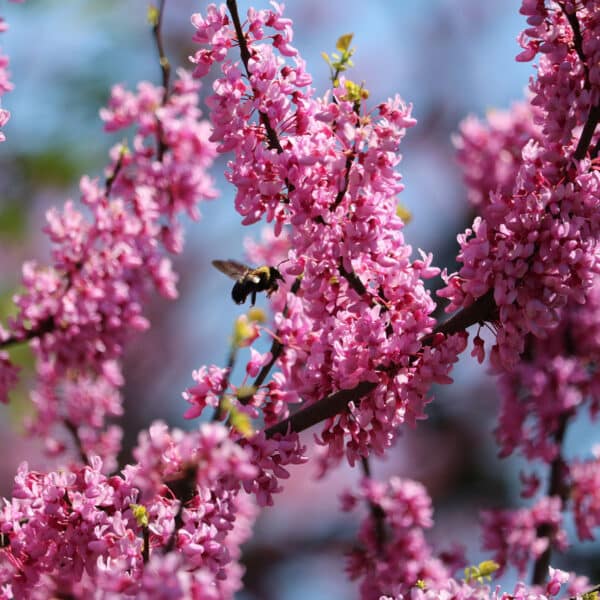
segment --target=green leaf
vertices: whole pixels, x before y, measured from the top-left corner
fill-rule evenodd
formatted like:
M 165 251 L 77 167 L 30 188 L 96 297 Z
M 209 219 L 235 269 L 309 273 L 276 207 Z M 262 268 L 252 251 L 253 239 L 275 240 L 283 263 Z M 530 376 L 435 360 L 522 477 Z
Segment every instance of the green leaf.
M 474 582 L 483 583 L 486 579 L 491 581 L 491 575 L 500 568 L 499 564 L 492 560 L 482 561 L 478 566 L 468 566 L 465 570 L 465 581 L 468 583 Z
M 139 527 L 148 527 L 149 523 L 148 513 L 146 507 L 142 505 L 138 504 L 130 504 L 130 507 Z
M 222 402 L 222 409 L 229 412 L 229 422 L 233 428 L 243 436 L 247 438 L 253 435 L 254 431 L 250 417 L 236 406 L 230 397 L 225 397 Z M 240 388 L 243 394 L 247 394 L 250 389 L 242 387 L 244 388 Z
M 159 21 L 160 13 L 157 7 L 151 4 L 147 8 L 147 20 L 150 26 L 155 27 L 157 26 Z
M 336 49 L 344 53 L 348 51 L 353 38 L 353 33 L 349 33 L 343 35 L 338 38 L 336 45 Z

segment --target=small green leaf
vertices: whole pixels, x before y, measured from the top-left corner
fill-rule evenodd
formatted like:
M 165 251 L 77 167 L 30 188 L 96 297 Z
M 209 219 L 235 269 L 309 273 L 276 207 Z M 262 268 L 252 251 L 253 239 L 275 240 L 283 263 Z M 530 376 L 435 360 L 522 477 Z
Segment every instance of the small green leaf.
M 257 336 L 257 331 L 256 327 L 246 314 L 243 314 L 238 317 L 234 323 L 233 334 L 231 342 L 232 347 L 236 349 L 248 346 Z
M 347 52 L 349 48 L 353 38 L 353 33 L 349 33 L 343 35 L 338 38 L 336 45 L 336 49 L 343 53 Z
M 150 26 L 155 27 L 157 26 L 159 21 L 160 13 L 157 7 L 151 4 L 147 8 L 147 20 Z
M 256 307 L 252 307 L 247 311 L 248 319 L 252 322 L 264 323 L 268 320 L 265 312 L 263 309 Z
M 222 403 L 222 409 L 229 412 L 229 422 L 234 429 L 246 438 L 251 436 L 254 432 L 250 417 L 236 406 L 230 397 L 224 397 Z M 242 392 L 247 393 L 248 389 L 240 388 Z M 238 395 L 239 397 L 240 391 L 239 390 Z
M 257 387 L 250 385 L 241 385 L 237 390 L 236 397 L 237 395 L 238 400 L 245 400 L 250 398 L 256 393 Z
M 468 566 L 465 570 L 465 581 L 468 583 L 474 582 L 483 583 L 486 579 L 491 581 L 491 575 L 500 568 L 499 564 L 492 560 L 482 561 L 478 566 Z
M 138 504 L 130 504 L 130 507 L 139 527 L 148 527 L 149 523 L 148 513 L 146 507 L 142 505 Z
M 412 220 L 412 214 L 403 204 L 399 203 L 398 204 L 396 208 L 396 215 L 401 218 L 404 223 L 407 224 Z
M 360 102 L 360 101 L 368 98 L 369 94 L 368 90 L 364 88 L 362 84 L 360 86 L 354 82 L 350 80 L 345 81 L 346 92 L 347 92 L 344 99 L 348 100 L 352 102 Z

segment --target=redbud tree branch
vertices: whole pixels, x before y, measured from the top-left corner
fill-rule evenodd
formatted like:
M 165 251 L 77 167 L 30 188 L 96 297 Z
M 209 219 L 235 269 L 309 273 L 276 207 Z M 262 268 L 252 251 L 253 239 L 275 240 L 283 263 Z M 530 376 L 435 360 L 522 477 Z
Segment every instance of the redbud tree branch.
M 161 0 L 160 5 L 155 16 L 152 30 L 158 54 L 162 78 L 162 85 L 164 89 L 162 101 L 162 107 L 166 104 L 169 96 L 170 74 L 170 63 L 165 53 L 162 36 L 162 28 L 165 5 L 165 0 Z M 168 148 L 168 145 L 165 140 L 162 125 L 157 117 L 158 130 L 157 135 L 157 160 L 162 161 L 164 155 Z
M 161 0 L 157 15 L 153 25 L 153 34 L 157 48 L 162 76 L 162 85 L 164 89 L 163 104 L 169 96 L 170 74 L 170 63 L 165 53 L 162 35 L 162 27 L 166 0 Z
M 285 434 L 289 431 L 299 433 L 326 419 L 331 418 L 346 410 L 351 402 L 358 403 L 362 397 L 373 391 L 379 385 L 374 382 L 362 382 L 350 390 L 341 390 L 325 397 L 281 422 L 269 428 L 264 432 L 268 438 L 276 434 Z M 438 333 L 449 335 L 466 330 L 470 325 L 495 320 L 496 316 L 496 307 L 493 300 L 493 294 L 491 290 L 468 307 L 457 312 L 452 318 L 436 327 L 432 333 L 421 339 L 422 345 L 430 345 Z
M 346 410 L 350 402 L 359 402 L 361 398 L 375 389 L 378 383 L 365 381 L 348 390 L 341 390 L 327 396 L 266 430 L 267 438 L 277 434 L 284 434 L 289 431 L 300 432 L 328 418 L 333 417 Z M 440 325 L 421 341 L 425 345 L 431 344 L 436 333 L 450 334 L 465 330 L 470 325 L 495 319 L 496 310 L 491 290 L 467 308 L 460 311 L 446 322 Z M 249 79 L 250 75 L 248 65 L 251 57 L 242 27 L 235 0 L 227 0 L 227 6 L 231 16 L 240 49 L 240 56 Z M 282 152 L 282 147 L 278 137 L 266 114 L 259 111 L 261 124 L 264 126 L 270 147 Z M 340 272 L 354 290 L 361 295 L 367 291 L 364 285 L 353 273 L 348 273 L 341 265 Z M 279 353 L 284 349 L 274 342 L 273 348 Z M 276 359 L 267 364 L 266 374 L 275 363 Z M 260 384 L 267 375 L 259 375 Z M 339 202 L 337 197 L 334 205 Z
M 572 13 L 568 12 L 563 2 L 558 2 L 573 31 L 573 46 L 582 64 L 584 71 L 584 87 L 589 90 L 591 86 L 589 79 L 589 70 L 586 56 L 583 50 L 583 38 L 580 24 L 575 12 Z M 597 125 L 600 120 L 600 104 L 596 104 L 590 108 L 589 114 L 580 136 L 574 155 L 575 160 L 582 160 L 586 156 Z M 591 152 L 592 158 L 596 156 L 600 147 L 600 141 Z
M 570 414 L 564 413 L 560 418 L 558 427 L 554 434 L 554 442 L 560 450 L 550 466 L 550 473 L 547 492 L 548 497 L 559 496 L 561 503 L 561 510 L 564 510 L 569 494 L 569 490 L 565 481 L 565 462 L 562 456 L 562 447 Z M 533 584 L 542 585 L 546 580 L 553 549 L 552 539 L 556 532 L 555 527 L 548 523 L 540 526 L 537 532 L 537 538 L 548 538 L 548 545 L 544 552 L 538 557 L 534 564 L 532 579 Z M 573 32 L 573 46 L 582 64 L 584 72 L 584 86 L 588 91 L 591 87 L 588 64 L 583 48 L 583 38 L 580 24 L 575 12 L 568 12 L 563 2 L 558 2 L 560 7 L 569 23 Z M 600 103 L 591 107 L 579 139 L 573 158 L 581 161 L 586 156 L 598 123 L 600 119 Z M 591 151 L 591 159 L 596 157 L 600 148 L 600 140 Z M 590 591 L 598 591 L 599 586 Z
M 373 523 L 377 549 L 379 553 L 383 553 L 386 543 L 385 518 L 385 514 L 381 506 L 370 501 L 368 503 L 369 509 Z M 371 471 L 368 457 L 361 457 L 361 464 L 363 471 L 365 477 L 371 479 Z
M 240 49 L 240 56 L 249 80 L 250 80 L 249 61 L 251 57 L 242 27 L 237 7 L 236 0 L 227 0 L 226 5 L 231 15 Z M 270 148 L 277 150 L 279 154 L 283 152 L 278 136 L 275 130 L 272 126 L 266 114 L 259 110 L 259 117 L 262 124 L 265 129 Z
M 561 509 L 563 509 L 568 498 L 569 489 L 565 484 L 565 462 L 562 456 L 562 446 L 569 418 L 569 414 L 563 414 L 560 419 L 560 422 L 557 430 L 554 434 L 554 440 L 559 449 L 558 455 L 552 462 L 550 468 L 550 475 L 546 495 L 549 497 L 558 496 L 561 501 Z M 547 579 L 553 547 L 553 537 L 556 532 L 556 528 L 547 522 L 538 528 L 537 538 L 548 538 L 548 544 L 546 549 L 538 558 L 534 564 L 532 579 L 533 585 L 541 585 L 545 583 Z

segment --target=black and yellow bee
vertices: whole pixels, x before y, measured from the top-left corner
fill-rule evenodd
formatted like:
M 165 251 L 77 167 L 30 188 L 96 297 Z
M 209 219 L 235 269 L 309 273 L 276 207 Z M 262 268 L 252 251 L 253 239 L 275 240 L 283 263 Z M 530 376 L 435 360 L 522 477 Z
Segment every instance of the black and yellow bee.
M 243 304 L 246 300 L 248 295 L 252 294 L 251 305 L 255 304 L 257 292 L 265 291 L 269 295 L 278 289 L 278 281 L 285 281 L 277 268 L 266 265 L 255 268 L 253 268 L 233 260 L 213 260 L 212 263 L 214 267 L 236 281 L 232 289 L 231 295 L 234 301 L 238 304 Z

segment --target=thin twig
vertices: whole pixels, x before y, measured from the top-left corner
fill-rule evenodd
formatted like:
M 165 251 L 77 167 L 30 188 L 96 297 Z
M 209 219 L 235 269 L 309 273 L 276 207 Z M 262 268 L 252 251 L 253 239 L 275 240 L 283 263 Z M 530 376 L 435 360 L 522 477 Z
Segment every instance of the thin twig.
M 219 396 L 218 403 L 213 414 L 212 420 L 213 422 L 220 421 L 223 415 L 223 403 L 230 380 L 231 375 L 234 367 L 238 348 L 232 340 L 227 362 L 226 371 L 222 384 L 222 390 Z
M 245 37 L 242 28 L 236 1 L 234 0 L 227 0 L 226 4 L 231 15 L 240 49 L 240 56 L 249 80 L 251 77 L 249 69 L 249 62 L 251 57 Z M 271 124 L 267 115 L 263 111 L 258 111 L 260 120 L 265 129 L 270 148 L 275 149 L 280 155 L 283 150 L 277 134 Z M 254 88 L 252 88 L 254 97 L 258 98 Z
M 114 183 L 117 177 L 120 172 L 123 165 L 124 154 L 125 153 L 121 152 L 118 159 L 116 164 L 112 172 L 109 177 L 107 177 L 105 184 L 105 195 L 107 199 L 109 197 Z
M 155 40 L 159 57 L 159 62 L 162 75 L 162 85 L 164 89 L 163 100 L 163 105 L 164 105 L 169 95 L 170 77 L 170 63 L 165 53 L 162 35 L 162 26 L 166 0 L 161 0 L 156 21 L 153 27 L 153 33 Z
M 11 336 L 0 342 L 0 349 L 7 349 L 13 346 L 30 341 L 35 338 L 40 337 L 54 330 L 55 327 L 54 322 L 54 317 L 51 316 L 40 323 L 36 329 L 29 330 L 23 335 L 15 336 Z
M 77 428 L 73 422 L 68 419 L 64 419 L 63 422 L 66 428 L 72 436 L 75 442 L 77 449 L 78 453 L 83 464 L 89 466 L 89 461 L 88 457 L 83 448 L 81 439 L 78 434 Z
M 600 120 L 600 103 L 591 107 L 583 128 L 575 151 L 573 157 L 577 160 L 582 160 L 586 155 L 593 137 L 597 125 Z M 573 46 L 582 64 L 584 72 L 584 86 L 587 90 L 591 89 L 591 84 L 589 78 L 589 70 L 587 62 L 587 58 L 583 50 L 583 38 L 579 21 L 575 13 L 568 13 L 563 2 L 558 2 L 573 31 Z M 596 157 L 599 147 L 597 144 L 592 153 L 592 158 Z
M 565 462 L 562 456 L 562 447 L 567 425 L 569 419 L 569 415 L 563 414 L 560 419 L 559 427 L 554 435 L 554 440 L 559 448 L 559 453 L 551 463 L 547 494 L 548 497 L 557 496 L 561 499 L 561 510 L 563 509 L 568 498 L 569 489 L 565 484 Z M 532 581 L 533 585 L 542 585 L 546 580 L 551 559 L 553 544 L 552 536 L 556 533 L 556 527 L 548 523 L 544 523 L 538 528 L 537 535 L 538 538 L 548 538 L 548 544 L 543 553 L 539 556 L 535 562 L 533 570 Z
M 252 400 L 256 391 L 264 382 L 284 349 L 284 345 L 278 340 L 278 332 L 275 332 L 270 349 L 271 357 L 270 361 L 261 368 L 251 387 L 252 387 L 253 392 L 245 396 L 238 397 L 239 402 L 243 405 L 249 404 Z M 297 276 L 289 292 L 295 295 L 299 290 L 301 283 L 301 278 Z M 287 315 L 288 311 L 288 307 L 286 303 L 282 312 L 284 319 Z
M 165 53 L 162 35 L 162 26 L 166 0 L 161 0 L 156 19 L 152 29 L 157 49 L 162 78 L 163 94 L 161 105 L 165 106 L 168 100 L 170 93 L 170 63 Z M 157 118 L 157 161 L 162 162 L 164 155 L 169 147 L 164 138 L 164 132 L 161 121 Z
M 384 553 L 386 540 L 385 521 L 385 514 L 381 506 L 369 500 L 368 502 L 370 514 L 373 521 L 376 545 L 377 549 L 380 554 Z M 371 479 L 371 473 L 369 461 L 368 457 L 361 457 L 361 465 L 366 478 Z M 385 557 L 381 556 L 379 557 L 382 559 Z
M 174 519 L 174 525 L 172 533 L 163 549 L 164 554 L 166 554 L 174 549 L 177 541 L 177 535 L 179 530 L 183 525 L 183 511 L 185 506 L 196 494 L 197 465 L 190 465 L 184 469 L 180 477 L 165 482 L 180 503 Z

